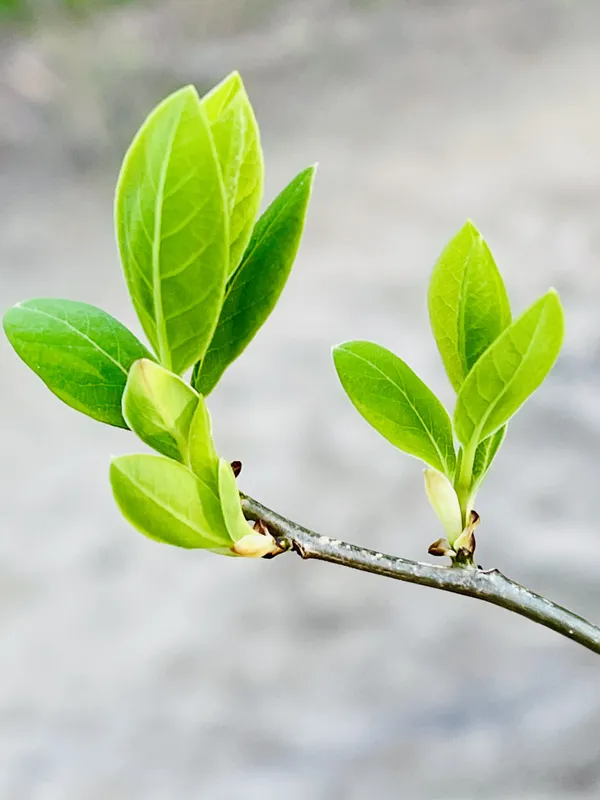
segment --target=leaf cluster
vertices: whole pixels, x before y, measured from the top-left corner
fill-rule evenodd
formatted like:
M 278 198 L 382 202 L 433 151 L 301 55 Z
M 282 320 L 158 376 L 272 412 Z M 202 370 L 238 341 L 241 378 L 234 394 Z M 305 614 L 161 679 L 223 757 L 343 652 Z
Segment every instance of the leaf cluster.
M 159 455 L 137 454 L 114 458 L 109 472 L 113 491 L 122 513 L 138 529 L 151 538 L 188 548 L 199 547 L 231 555 L 242 538 L 251 537 L 238 552 L 258 556 L 271 546 L 266 535 L 255 536 L 243 516 L 233 468 L 215 452 L 206 400 L 230 364 L 240 355 L 270 315 L 286 283 L 300 243 L 315 170 L 314 166 L 300 172 L 258 218 L 263 193 L 264 167 L 258 124 L 241 78 L 235 71 L 202 99 L 190 85 L 167 97 L 145 120 L 127 152 L 117 182 L 115 205 L 116 235 L 127 288 L 150 348 L 104 310 L 73 300 L 40 298 L 19 303 L 4 315 L 4 331 L 17 354 L 63 402 L 99 421 L 131 430 Z M 191 369 L 190 383 L 181 377 Z
M 470 221 L 449 242 L 433 269 L 428 294 L 430 324 L 444 367 L 457 397 L 452 419 L 437 397 L 402 359 L 377 344 L 361 341 L 346 342 L 333 349 L 334 362 L 343 387 L 357 410 L 376 430 L 398 448 L 418 458 L 446 479 L 433 481 L 426 471 L 428 494 L 445 527 L 451 546 L 470 522 L 473 499 L 504 439 L 507 423 L 547 376 L 557 357 L 562 344 L 564 328 L 563 311 L 557 294 L 552 288 L 513 321 L 505 285 L 486 242 Z
M 269 317 L 286 283 L 302 237 L 315 168 L 302 170 L 258 217 L 263 192 L 264 168 L 258 125 L 241 77 L 234 72 L 201 99 L 191 85 L 172 93 L 147 117 L 126 153 L 117 183 L 115 205 L 116 236 L 128 292 L 150 347 L 102 309 L 72 300 L 40 298 L 19 303 L 4 315 L 4 330 L 15 351 L 61 401 L 99 421 L 130 430 L 158 454 L 124 455 L 112 461 L 110 476 L 116 502 L 126 518 L 148 537 L 171 544 L 228 554 L 263 555 L 276 549 L 264 532 L 253 533 L 244 519 L 232 467 L 216 453 L 205 399 Z M 562 345 L 564 322 L 559 296 L 551 289 L 513 321 L 505 284 L 485 240 L 470 221 L 449 242 L 433 269 L 428 296 L 430 325 L 457 401 L 452 418 L 432 391 L 401 358 L 377 344 L 352 340 L 333 349 L 335 367 L 345 391 L 360 414 L 393 445 L 426 463 L 426 492 L 445 529 L 448 543 L 436 542 L 431 552 L 455 554 L 460 548 L 473 550 L 473 501 L 505 437 L 508 422 L 549 373 Z

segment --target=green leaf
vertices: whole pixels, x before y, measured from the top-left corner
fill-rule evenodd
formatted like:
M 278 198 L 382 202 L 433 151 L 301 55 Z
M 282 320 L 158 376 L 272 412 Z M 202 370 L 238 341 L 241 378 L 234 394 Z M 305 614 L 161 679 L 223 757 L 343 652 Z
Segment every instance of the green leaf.
M 456 463 L 451 423 L 446 411 L 438 399 L 431 391 L 402 360 L 389 351 L 375 344 L 363 341 L 346 342 L 334 349 L 333 356 L 338 375 L 347 394 L 359 412 L 376 430 L 398 448 L 424 461 L 452 479 Z
M 431 326 L 450 381 L 457 392 L 476 361 L 511 322 L 510 306 L 504 283 L 486 243 L 479 232 L 471 222 L 467 222 L 444 250 L 434 268 L 430 283 L 428 299 Z
M 188 453 L 188 436 L 191 422 L 199 400 L 197 393 L 178 376 L 149 360 L 142 359 L 134 363 L 130 371 L 123 399 L 123 415 L 129 426 L 141 440 L 157 451 L 179 461 L 186 462 Z
M 224 526 L 221 530 L 213 528 L 207 514 L 206 506 L 214 502 L 203 483 L 185 466 L 164 456 L 145 454 L 123 455 L 112 460 L 110 471 L 110 479 L 115 499 L 124 517 L 143 534 L 158 541 L 186 548 L 202 548 L 228 552 L 232 543 Z
M 251 529 L 246 520 L 242 511 L 239 492 L 234 474 L 230 465 L 225 459 L 220 459 L 219 464 L 219 493 L 222 511 L 225 522 L 229 535 L 234 542 L 251 533 Z
M 220 165 L 228 204 L 230 249 L 229 275 L 235 271 L 249 242 L 262 197 L 264 178 L 264 166 L 258 127 L 251 104 L 239 73 L 233 72 L 202 99 L 202 105 L 206 112 Z
M 121 401 L 130 367 L 138 358 L 153 358 L 142 343 L 124 326 L 104 311 L 91 305 L 70 300 L 41 298 L 19 303 L 5 314 L 3 324 L 8 339 L 19 356 L 63 402 L 97 420 L 117 427 L 128 428 L 121 411 Z
M 486 439 L 480 442 L 475 453 L 472 477 L 472 487 L 476 488 L 481 485 L 506 435 L 507 426 L 505 425 L 499 429 L 493 434 Z
M 207 484 L 212 486 L 214 493 L 218 496 L 218 480 L 219 458 L 215 449 L 212 434 L 210 416 L 203 397 L 199 396 L 194 415 L 191 422 L 189 433 L 188 450 L 190 466 L 194 473 Z
M 310 167 L 299 174 L 272 203 L 258 221 L 240 266 L 228 284 L 224 303 L 214 336 L 204 359 L 196 365 L 192 380 L 194 386 L 202 395 L 208 395 L 216 385 L 225 370 L 243 351 L 272 312 L 289 276 L 301 239 L 316 167 Z
M 171 95 L 152 112 L 139 131 L 126 155 L 117 184 L 115 209 L 117 236 L 125 275 L 132 300 L 143 327 L 163 366 L 180 374 L 203 356 L 212 337 L 222 304 L 229 265 L 228 211 L 219 163 L 206 114 L 193 87 L 188 86 Z
M 203 397 L 200 395 L 190 427 L 188 445 L 188 457 L 190 467 L 204 485 L 206 492 L 205 510 L 211 526 L 217 530 L 227 530 L 227 526 L 221 499 L 220 486 L 220 460 L 216 452 L 212 436 L 210 416 Z
M 506 423 L 525 401 L 541 384 L 554 364 L 562 345 L 564 329 L 563 313 L 558 294 L 551 289 L 547 294 L 534 303 L 521 317 L 502 333 L 477 362 L 467 377 L 459 393 L 454 418 L 455 429 L 460 442 L 466 446 L 485 439 Z

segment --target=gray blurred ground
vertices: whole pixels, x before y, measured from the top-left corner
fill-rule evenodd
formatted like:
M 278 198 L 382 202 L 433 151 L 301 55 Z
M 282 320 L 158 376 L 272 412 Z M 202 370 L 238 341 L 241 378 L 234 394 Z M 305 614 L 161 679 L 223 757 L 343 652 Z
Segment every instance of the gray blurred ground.
M 262 124 L 270 198 L 297 170 L 318 159 L 320 170 L 305 241 L 281 305 L 241 361 L 233 366 L 210 403 L 222 454 L 244 460 L 242 487 L 273 507 L 328 534 L 419 559 L 439 532 L 422 493 L 420 465 L 388 446 L 353 411 L 336 382 L 329 355 L 330 344 L 349 338 L 371 338 L 402 354 L 450 403 L 451 395 L 428 330 L 424 296 L 431 266 L 448 237 L 471 215 L 488 236 L 518 311 L 552 284 L 560 290 L 567 310 L 568 334 L 563 356 L 548 382 L 517 418 L 477 505 L 483 519 L 478 560 L 595 619 L 600 619 L 600 526 L 597 521 L 600 425 L 600 7 L 595 0 L 454 2 L 173 2 L 127 7 L 73 26 L 52 17 L 31 34 L 0 30 L 0 295 L 3 308 L 32 295 L 60 295 L 94 302 L 134 326 L 112 237 L 111 194 L 120 155 L 146 111 L 169 90 L 189 80 L 205 88 L 234 67 L 242 70 Z M 439 800 L 576 800 L 600 797 L 600 662 L 586 651 L 527 621 L 476 602 L 289 557 L 262 563 L 243 563 L 152 544 L 127 527 L 112 504 L 106 477 L 109 455 L 137 448 L 131 436 L 80 417 L 55 400 L 1 342 L 0 415 L 0 798 L 8 800 L 278 800 L 392 798 Z

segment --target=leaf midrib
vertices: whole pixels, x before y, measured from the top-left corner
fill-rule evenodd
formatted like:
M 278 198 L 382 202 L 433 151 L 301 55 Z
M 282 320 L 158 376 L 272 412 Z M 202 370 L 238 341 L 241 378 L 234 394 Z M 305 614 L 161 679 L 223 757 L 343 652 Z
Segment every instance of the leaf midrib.
M 92 347 L 105 356 L 127 376 L 127 371 L 120 362 L 119 362 L 92 339 L 67 321 L 42 310 L 17 303 L 15 307 L 16 307 L 34 314 L 40 314 L 59 323 L 61 323 L 74 332 L 90 344 Z
M 475 245 L 475 238 L 472 238 L 461 280 L 458 301 L 457 330 L 457 346 L 458 354 L 462 370 L 462 374 L 459 378 L 459 386 L 468 374 L 469 370 L 467 361 L 466 344 L 465 319 L 467 299 L 466 283 L 467 283 L 471 266 L 473 252 Z
M 149 491 L 147 487 L 137 481 L 129 474 L 120 469 L 122 476 L 127 480 L 146 497 L 182 524 L 202 537 L 218 545 L 223 545 L 223 540 L 217 539 L 206 533 L 205 529 L 200 529 L 188 519 L 180 515 L 177 511 L 161 502 L 157 496 Z
M 162 223 L 162 209 L 166 179 L 170 163 L 174 142 L 185 105 L 185 101 L 180 107 L 177 117 L 173 122 L 172 129 L 166 146 L 156 191 L 154 211 L 154 226 L 152 246 L 152 275 L 154 308 L 159 358 L 161 363 L 166 369 L 172 370 L 172 360 L 168 342 L 167 325 L 162 302 L 162 280 L 160 272 L 160 258 Z

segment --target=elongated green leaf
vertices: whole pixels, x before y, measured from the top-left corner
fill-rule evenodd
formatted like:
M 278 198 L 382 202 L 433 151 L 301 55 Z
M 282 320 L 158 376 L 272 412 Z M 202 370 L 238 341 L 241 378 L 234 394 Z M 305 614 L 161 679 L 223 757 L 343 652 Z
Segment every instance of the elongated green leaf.
M 125 158 L 117 185 L 115 211 L 118 243 L 129 291 L 139 318 L 163 366 L 179 374 L 203 356 L 212 337 L 222 304 L 229 265 L 228 211 L 220 167 L 206 114 L 193 87 L 188 86 L 168 97 L 148 118 L 135 138 Z
M 299 174 L 273 202 L 261 217 L 254 230 L 251 241 L 239 267 L 227 287 L 226 296 L 216 330 L 204 360 L 196 365 L 192 381 L 195 388 L 203 395 L 208 395 L 216 385 L 228 365 L 241 354 L 271 313 L 285 285 L 297 252 L 302 234 L 315 171 L 315 167 L 310 167 Z
M 434 268 L 430 283 L 428 299 L 431 326 L 448 375 L 454 389 L 458 392 L 469 371 L 482 354 L 511 322 L 511 313 L 505 286 L 488 246 L 479 232 L 471 222 L 467 222 L 446 247 Z
M 258 126 L 248 97 L 239 73 L 233 72 L 201 100 L 206 112 L 219 160 L 228 204 L 230 250 L 229 275 L 235 271 L 249 242 L 262 197 L 264 178 L 264 166 Z
M 229 549 L 232 543 L 224 527 L 220 530 L 213 527 L 207 517 L 206 506 L 212 504 L 213 500 L 200 480 L 188 469 L 181 464 L 164 456 L 145 454 L 136 454 L 113 458 L 110 470 L 110 480 L 116 502 L 125 518 L 142 533 L 155 540 L 186 548 Z
M 334 349 L 333 354 L 336 369 L 343 386 L 351 401 L 366 420 L 387 439 L 398 448 L 422 460 L 452 479 L 455 466 L 455 455 L 451 423 L 446 411 L 438 399 L 431 391 L 402 360 L 389 351 L 375 344 L 363 341 L 346 342 Z
M 214 493 L 218 496 L 218 481 L 219 459 L 213 443 L 210 416 L 203 397 L 200 394 L 193 418 L 190 425 L 188 447 L 190 467 L 196 475 L 208 485 L 212 486 Z
M 219 464 L 219 493 L 223 515 L 229 535 L 234 542 L 251 533 L 251 529 L 244 517 L 241 506 L 239 491 L 237 487 L 237 483 L 230 464 L 225 459 L 220 459 Z
M 188 453 L 188 438 L 191 422 L 198 403 L 199 397 L 193 389 L 178 376 L 149 360 L 141 359 L 131 367 L 123 399 L 123 414 L 130 428 L 148 445 L 159 452 L 179 461 L 186 462 Z
M 521 317 L 502 333 L 477 362 L 467 377 L 459 393 L 454 419 L 456 433 L 464 445 L 483 440 L 503 426 L 543 381 L 554 364 L 562 344 L 564 329 L 563 313 L 558 294 L 551 289 L 547 294 L 534 303 Z
M 127 428 L 121 409 L 121 401 L 130 367 L 138 358 L 153 358 L 142 343 L 124 326 L 104 311 L 91 305 L 70 300 L 41 298 L 19 303 L 5 314 L 3 324 L 8 339 L 19 356 L 63 402 L 97 420 L 118 427 Z
M 506 435 L 507 426 L 505 425 L 479 444 L 475 454 L 472 477 L 472 485 L 475 489 L 481 485 Z
M 200 394 L 190 428 L 188 446 L 188 455 L 190 467 L 207 489 L 205 508 L 209 520 L 212 527 L 217 530 L 227 530 L 228 527 L 221 497 L 220 482 L 220 460 L 216 452 L 212 436 L 210 416 L 203 397 Z M 239 505 L 239 493 L 237 495 Z

